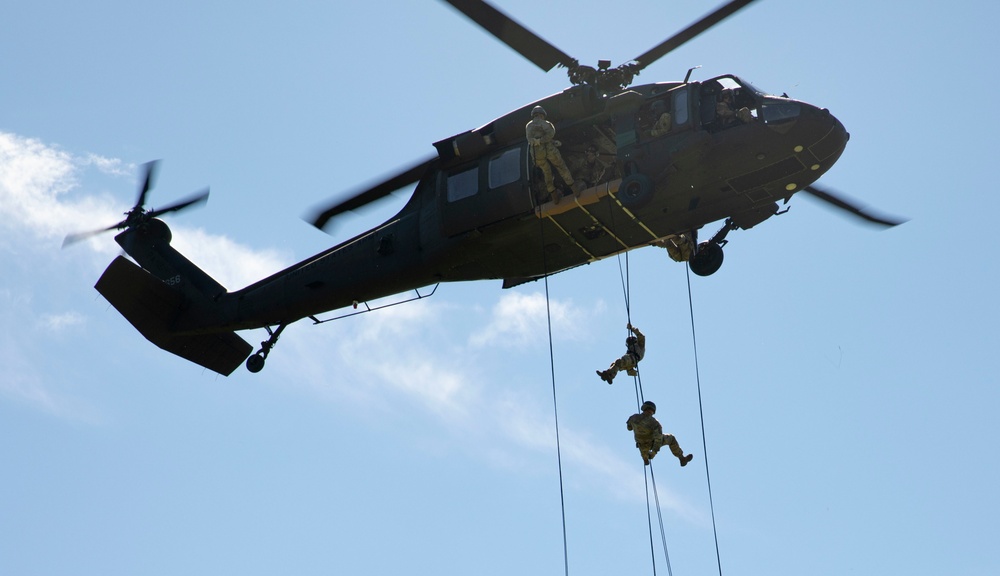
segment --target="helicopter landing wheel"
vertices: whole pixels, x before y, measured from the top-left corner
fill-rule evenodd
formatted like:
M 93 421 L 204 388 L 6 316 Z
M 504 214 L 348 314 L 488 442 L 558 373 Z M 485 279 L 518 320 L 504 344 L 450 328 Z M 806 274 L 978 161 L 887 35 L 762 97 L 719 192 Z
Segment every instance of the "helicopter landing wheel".
M 714 274 L 721 267 L 724 257 L 724 253 L 722 247 L 718 244 L 706 242 L 699 246 L 694 256 L 690 259 L 689 264 L 690 270 L 695 274 L 701 276 L 708 276 Z
M 619 188 L 618 197 L 623 205 L 630 209 L 638 209 L 644 206 L 652 199 L 653 187 L 649 177 L 639 172 L 635 172 L 626 176 L 621 182 Z
M 261 371 L 264 367 L 265 363 L 265 359 L 263 355 L 259 353 L 251 355 L 246 362 L 246 368 L 252 373 L 257 373 Z

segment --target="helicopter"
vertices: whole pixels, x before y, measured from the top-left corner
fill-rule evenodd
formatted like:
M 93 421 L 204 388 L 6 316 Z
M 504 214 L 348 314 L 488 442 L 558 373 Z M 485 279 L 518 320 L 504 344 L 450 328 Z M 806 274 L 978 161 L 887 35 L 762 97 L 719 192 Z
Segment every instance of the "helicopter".
M 720 268 L 729 232 L 749 229 L 784 211 L 779 206 L 801 191 L 880 226 L 896 226 L 900 221 L 876 215 L 814 183 L 838 161 L 850 137 L 846 129 L 828 110 L 792 98 L 770 94 L 731 74 L 692 82 L 692 67 L 683 80 L 632 85 L 642 69 L 756 0 L 731 0 L 630 62 L 615 67 L 602 59 L 595 68 L 579 63 L 484 0 L 445 0 L 448 4 L 546 72 L 557 66 L 566 68 L 571 86 L 560 92 L 526 104 L 479 127 L 433 143 L 436 154 L 404 168 L 368 188 L 314 211 L 311 224 L 325 230 L 336 218 L 415 184 L 412 194 L 399 212 L 383 223 L 242 289 L 229 291 L 171 246 L 172 232 L 160 216 L 205 202 L 207 190 L 158 210 L 144 208 L 158 164 L 145 164 L 136 203 L 121 222 L 99 230 L 67 236 L 63 246 L 98 233 L 120 229 L 115 239 L 129 257 L 116 256 L 94 286 L 146 339 L 163 349 L 227 377 L 244 362 L 249 372 L 259 373 L 285 327 L 306 317 L 320 324 L 319 315 L 407 292 L 446 282 L 500 280 L 505 289 L 645 246 L 664 247 L 672 260 L 686 263 L 694 274 L 708 277 Z M 540 116 L 554 127 L 571 176 L 547 176 L 526 133 L 526 122 Z M 588 151 L 603 167 L 593 179 L 572 178 L 573 169 L 588 161 Z M 256 351 L 236 331 L 265 328 L 269 336 Z M 717 221 L 723 224 L 710 238 L 698 241 L 699 230 Z

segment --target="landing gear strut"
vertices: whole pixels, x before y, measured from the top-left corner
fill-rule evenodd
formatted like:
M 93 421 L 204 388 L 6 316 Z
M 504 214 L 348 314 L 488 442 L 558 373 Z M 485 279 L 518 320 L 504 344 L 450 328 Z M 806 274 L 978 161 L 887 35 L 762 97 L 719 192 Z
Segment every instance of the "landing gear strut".
M 276 343 L 286 324 L 280 324 L 276 330 L 272 331 L 270 327 L 265 327 L 269 334 L 269 339 L 261 343 L 261 349 L 247 359 L 246 364 L 247 369 L 252 373 L 259 373 L 264 367 L 265 361 L 270 351 Z
M 727 242 L 725 238 L 730 231 L 738 228 L 731 219 L 727 219 L 724 225 L 710 240 L 698 244 L 695 254 L 689 261 L 689 266 L 692 272 L 700 276 L 708 276 L 714 273 L 721 267 L 724 258 L 723 247 Z

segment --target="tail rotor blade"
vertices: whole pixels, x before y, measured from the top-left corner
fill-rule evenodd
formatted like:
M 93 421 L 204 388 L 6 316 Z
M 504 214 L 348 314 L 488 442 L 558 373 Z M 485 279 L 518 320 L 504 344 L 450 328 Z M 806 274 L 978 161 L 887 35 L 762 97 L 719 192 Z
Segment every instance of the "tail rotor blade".
M 118 229 L 133 228 L 139 226 L 160 215 L 181 210 L 206 201 L 209 195 L 209 190 L 207 189 L 162 208 L 149 211 L 144 210 L 145 202 L 149 192 L 153 186 L 159 161 L 151 161 L 143 165 L 143 172 L 140 182 L 136 205 L 125 214 L 125 219 L 113 225 L 93 231 L 69 234 L 64 239 L 62 247 L 66 247 L 102 233 Z
M 206 202 L 209 196 L 209 188 L 187 198 L 162 208 L 153 210 L 145 214 L 146 219 L 153 218 L 163 214 L 182 210 L 190 206 Z
M 147 194 L 152 187 L 154 182 L 159 162 L 159 160 L 155 160 L 143 164 L 144 174 L 141 181 L 142 182 L 137 197 L 136 208 L 140 208 L 145 205 Z
M 124 224 L 124 222 L 104 228 L 86 232 L 69 234 L 63 239 L 62 248 L 66 248 L 68 246 L 82 241 L 101 234 L 115 229 Z

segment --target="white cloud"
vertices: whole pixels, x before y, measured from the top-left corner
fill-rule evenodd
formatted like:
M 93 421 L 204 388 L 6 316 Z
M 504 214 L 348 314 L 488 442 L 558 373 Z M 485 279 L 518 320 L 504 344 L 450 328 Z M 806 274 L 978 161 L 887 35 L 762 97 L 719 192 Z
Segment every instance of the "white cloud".
M 135 164 L 127 164 L 119 159 L 108 158 L 91 153 L 85 156 L 81 159 L 80 163 L 84 165 L 92 165 L 102 172 L 109 175 L 133 178 L 137 175 Z
M 14 330 L 0 331 L 0 363 L 3 367 L 3 376 L 0 380 L 0 396 L 21 402 L 50 415 L 66 419 L 93 422 L 99 420 L 94 409 L 85 402 L 55 391 L 47 382 L 44 372 L 36 363 L 37 354 L 33 354 L 23 348 L 24 335 Z
M 476 317 L 474 311 L 423 301 L 381 310 L 319 328 L 299 327 L 275 351 L 289 375 L 281 380 L 303 382 L 317 394 L 354 412 L 390 414 L 419 409 L 450 434 L 453 450 L 462 450 L 475 445 L 475 454 L 495 466 L 535 474 L 549 466 L 557 448 L 549 393 L 516 386 L 503 375 L 484 373 L 478 367 L 491 364 L 508 349 L 483 344 L 521 336 L 541 326 L 541 338 L 547 338 L 544 325 L 544 294 L 503 294 L 495 304 L 488 326 L 465 339 L 452 318 Z M 564 423 L 559 431 L 563 461 L 583 473 L 573 481 L 627 500 L 644 500 L 645 490 L 635 474 L 638 456 Z M 581 323 L 582 311 L 561 302 L 555 315 L 561 328 Z M 698 516 L 667 489 L 661 493 L 661 504 L 688 517 Z M 526 309 L 533 319 L 520 323 L 505 320 L 520 316 Z
M 93 166 L 104 174 L 131 179 L 136 178 L 136 165 L 90 153 L 77 157 L 36 140 L 0 131 L 0 226 L 10 229 L 25 246 L 34 245 L 39 240 L 61 240 L 67 233 L 80 231 L 81 224 L 93 223 L 94 229 L 117 222 L 122 218 L 122 203 L 107 194 L 79 193 L 81 169 Z M 174 246 L 230 289 L 237 289 L 286 267 L 290 258 L 276 250 L 254 250 L 223 236 L 207 233 L 202 230 L 177 227 L 174 234 Z M 81 243 L 103 257 L 119 252 L 119 247 L 102 235 Z
M 236 242 L 227 237 L 208 233 L 203 230 L 195 228 L 175 227 L 171 244 L 179 251 L 230 291 L 239 289 L 279 271 L 290 264 L 290 255 L 273 249 L 256 250 Z
M 484 328 L 471 336 L 469 341 L 474 347 L 503 346 L 520 348 L 537 345 L 548 339 L 548 328 L 546 298 L 543 293 L 537 292 L 526 294 L 512 292 L 503 294 L 493 309 L 491 322 Z M 570 300 L 562 301 L 551 297 L 548 308 L 551 313 L 553 336 L 558 338 L 581 339 L 586 314 Z
M 46 310 L 57 299 L 64 308 L 66 299 L 58 292 L 62 283 L 80 273 L 81 264 L 86 270 L 86 282 L 71 283 L 74 289 L 87 290 L 93 285 L 92 268 L 101 269 L 120 248 L 106 235 L 97 236 L 66 251 L 59 251 L 58 247 L 67 232 L 114 223 L 122 218 L 122 202 L 110 194 L 91 191 L 89 182 L 95 178 L 95 172 L 134 182 L 136 166 L 122 161 L 91 154 L 76 156 L 35 139 L 0 131 L 0 255 L 7 270 L 26 270 L 30 274 L 9 274 L 6 287 L 0 293 L 0 311 L 8 311 L 6 324 L 0 334 L 5 347 L 0 359 L 5 366 L 0 391 L 5 396 L 19 398 L 50 413 L 66 416 L 79 407 L 55 391 L 61 385 L 43 371 L 45 348 L 24 337 L 19 328 L 35 326 L 34 333 L 44 341 L 85 324 L 86 316 L 76 311 Z M 175 231 L 176 246 L 226 286 L 238 288 L 281 269 L 288 259 L 275 250 L 256 251 L 222 236 L 180 228 Z
M 23 138 L 7 133 L 0 132 L 0 219 L 5 226 L 26 229 L 41 237 L 48 237 L 63 230 L 64 207 L 56 199 L 78 184 L 71 156 L 67 153 L 45 145 L 37 140 Z
M 40 319 L 40 323 L 42 328 L 49 332 L 58 333 L 75 326 L 82 325 L 85 321 L 85 316 L 76 312 L 66 312 L 58 314 L 43 314 Z

